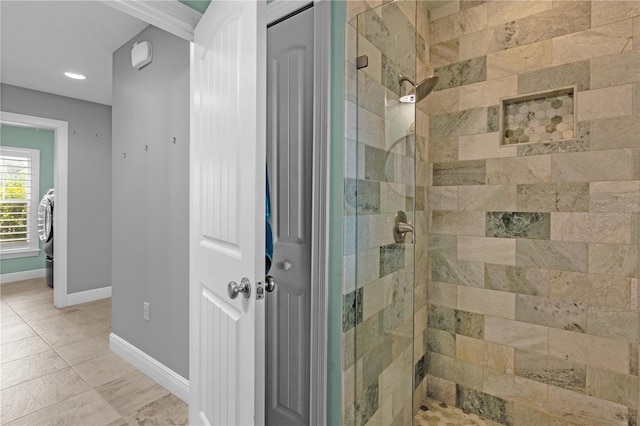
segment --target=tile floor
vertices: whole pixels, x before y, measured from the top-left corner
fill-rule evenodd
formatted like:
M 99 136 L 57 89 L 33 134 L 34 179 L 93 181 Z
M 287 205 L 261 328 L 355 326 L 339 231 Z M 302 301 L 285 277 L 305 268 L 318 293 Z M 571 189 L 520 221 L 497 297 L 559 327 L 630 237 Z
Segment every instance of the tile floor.
M 7 284 L 0 287 L 0 424 L 8 426 L 21 425 L 61 425 L 70 426 L 101 425 L 118 426 L 141 425 L 188 425 L 188 406 L 152 380 L 109 350 L 111 300 L 107 299 L 60 309 L 53 308 L 53 293 L 42 278 Z
M 478 416 L 464 412 L 458 408 L 448 405 L 432 399 L 427 399 L 422 406 L 414 418 L 414 426 L 502 426 L 497 423 L 487 419 L 484 419 Z

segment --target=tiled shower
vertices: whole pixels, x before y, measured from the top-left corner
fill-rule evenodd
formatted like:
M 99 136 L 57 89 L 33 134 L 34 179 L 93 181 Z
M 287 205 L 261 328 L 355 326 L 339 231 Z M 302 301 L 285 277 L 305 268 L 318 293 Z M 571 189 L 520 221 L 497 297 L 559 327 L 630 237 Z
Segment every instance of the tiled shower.
M 426 397 L 504 425 L 638 425 L 639 385 L 638 381 L 640 202 L 640 1 L 346 1 L 344 266 L 342 340 L 342 416 L 344 425 L 410 425 Z M 433 93 L 417 103 L 399 102 L 408 86 L 399 84 L 400 73 L 418 82 L 435 73 L 440 79 Z M 392 232 L 397 211 L 404 211 L 415 231 L 397 244 Z M 367 66 L 357 69 L 357 57 L 367 57 Z

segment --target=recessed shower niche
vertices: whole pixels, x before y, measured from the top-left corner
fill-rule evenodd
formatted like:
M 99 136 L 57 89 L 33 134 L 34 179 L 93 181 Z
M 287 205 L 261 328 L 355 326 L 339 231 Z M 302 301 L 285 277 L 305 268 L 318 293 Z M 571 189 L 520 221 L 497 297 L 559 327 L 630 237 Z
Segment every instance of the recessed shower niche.
M 564 141 L 576 138 L 575 100 L 576 86 L 503 99 L 501 103 L 501 145 L 507 145 L 542 142 Z

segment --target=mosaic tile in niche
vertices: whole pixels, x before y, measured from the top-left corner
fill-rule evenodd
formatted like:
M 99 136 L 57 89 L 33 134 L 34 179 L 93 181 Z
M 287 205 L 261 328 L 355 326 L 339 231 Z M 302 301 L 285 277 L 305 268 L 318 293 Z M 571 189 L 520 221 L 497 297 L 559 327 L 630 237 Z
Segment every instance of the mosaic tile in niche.
M 550 238 L 550 214 L 537 212 L 530 213 L 524 212 L 487 212 L 486 217 L 486 236 L 490 237 L 511 238 L 529 238 L 545 240 Z
M 555 93 L 542 94 L 532 99 L 527 98 L 513 99 L 503 101 L 503 144 L 515 144 L 522 143 L 566 140 L 575 138 L 574 123 L 574 101 L 573 92 L 571 88 L 569 91 L 562 90 Z

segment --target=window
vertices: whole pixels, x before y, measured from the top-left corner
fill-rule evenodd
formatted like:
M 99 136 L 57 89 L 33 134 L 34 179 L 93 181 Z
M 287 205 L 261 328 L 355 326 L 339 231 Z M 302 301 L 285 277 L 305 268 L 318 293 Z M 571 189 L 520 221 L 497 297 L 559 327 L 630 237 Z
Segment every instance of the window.
M 39 191 L 39 150 L 33 149 L 6 147 L 0 147 L 0 255 L 2 259 L 21 257 L 35 256 L 39 254 L 39 240 L 37 230 L 37 215 Z

